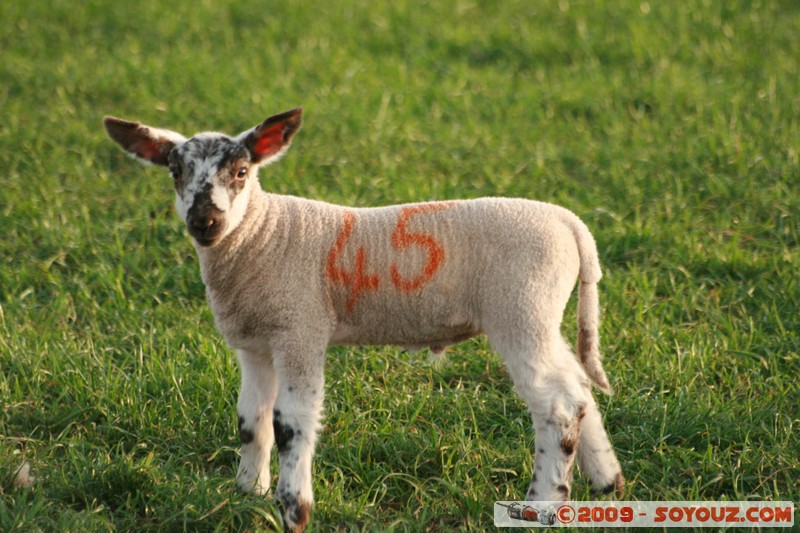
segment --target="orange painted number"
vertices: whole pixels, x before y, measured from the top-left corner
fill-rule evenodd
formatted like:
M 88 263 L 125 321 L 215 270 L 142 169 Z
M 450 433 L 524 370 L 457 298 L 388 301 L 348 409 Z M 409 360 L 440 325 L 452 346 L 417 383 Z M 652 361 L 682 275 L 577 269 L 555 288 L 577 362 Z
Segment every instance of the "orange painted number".
M 363 246 L 358 248 L 355 255 L 353 272 L 349 272 L 337 266 L 338 258 L 351 236 L 356 219 L 354 214 L 349 211 L 344 211 L 344 224 L 338 235 L 336 240 L 327 257 L 326 268 L 326 276 L 333 281 L 344 285 L 351 290 L 346 305 L 347 312 L 351 312 L 354 308 L 358 298 L 363 291 L 370 290 L 377 290 L 380 282 L 378 275 L 366 275 L 366 254 Z
M 400 252 L 412 246 L 417 246 L 427 249 L 427 260 L 422 272 L 412 278 L 405 278 L 400 274 L 396 262 L 391 265 L 390 273 L 392 282 L 400 291 L 409 292 L 417 289 L 430 280 L 441 266 L 445 257 L 444 249 L 433 236 L 423 233 L 412 233 L 407 230 L 408 221 L 417 214 L 430 212 L 450 207 L 445 203 L 436 203 L 407 207 L 402 209 L 396 226 L 391 238 L 392 246 Z

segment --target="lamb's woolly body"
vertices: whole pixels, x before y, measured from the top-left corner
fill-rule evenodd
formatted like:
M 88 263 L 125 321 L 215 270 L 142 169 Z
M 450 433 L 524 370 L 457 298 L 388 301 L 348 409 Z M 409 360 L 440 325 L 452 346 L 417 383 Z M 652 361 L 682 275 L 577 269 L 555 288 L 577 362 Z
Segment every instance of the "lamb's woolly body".
M 575 458 L 598 491 L 622 493 L 623 477 L 590 390 L 590 380 L 604 390 L 611 390 L 599 359 L 599 308 L 597 286 L 601 273 L 595 243 L 587 227 L 572 212 L 552 204 L 518 199 L 490 198 L 366 208 L 353 208 L 263 192 L 256 176 L 258 166 L 282 157 L 299 125 L 299 109 L 271 117 L 236 137 L 205 133 L 189 138 L 118 119 L 106 118 L 108 133 L 130 153 L 174 169 L 178 208 L 197 247 L 203 279 L 216 324 L 238 356 L 243 377 L 238 409 L 242 456 L 237 478 L 242 489 L 262 494 L 270 490 L 270 454 L 274 443 L 279 451 L 280 476 L 276 490 L 287 529 L 303 530 L 312 504 L 311 464 L 323 404 L 325 351 L 330 344 L 390 344 L 441 351 L 445 347 L 483 332 L 504 358 L 516 389 L 528 406 L 536 429 L 536 462 L 526 500 L 568 500 Z M 560 335 L 561 318 L 577 279 L 579 283 L 577 358 Z
M 559 206 L 526 200 L 497 198 L 355 209 L 294 197 L 269 194 L 255 188 L 242 223 L 219 246 L 198 249 L 203 277 L 219 328 L 232 346 L 240 349 L 262 340 L 263 332 L 295 327 L 300 323 L 313 322 L 330 335 L 330 344 L 375 344 L 418 345 L 439 344 L 482 333 L 487 324 L 516 322 L 517 304 L 496 306 L 495 299 L 498 291 L 512 300 L 529 299 L 536 304 L 545 293 L 565 306 L 582 263 L 577 243 L 583 243 L 591 282 L 600 277 L 593 240 L 577 217 Z M 356 250 L 363 247 L 367 272 L 388 273 L 394 263 L 408 278 L 423 270 L 429 255 L 421 246 L 399 251 L 391 245 L 391 237 L 403 208 L 434 206 L 409 222 L 410 231 L 435 236 L 447 257 L 434 278 L 417 290 L 401 293 L 385 275 L 376 290 L 361 293 L 353 310 L 346 310 L 351 288 L 326 278 L 325 264 L 347 212 L 355 216 L 354 228 L 337 261 L 345 269 L 354 267 Z M 537 303 L 543 320 L 559 320 L 564 308 L 554 310 Z

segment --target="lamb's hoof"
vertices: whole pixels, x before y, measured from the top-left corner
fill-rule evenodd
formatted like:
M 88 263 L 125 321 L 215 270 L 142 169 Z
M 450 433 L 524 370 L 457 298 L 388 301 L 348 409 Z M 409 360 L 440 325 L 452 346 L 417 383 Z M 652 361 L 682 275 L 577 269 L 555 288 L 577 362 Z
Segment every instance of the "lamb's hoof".
M 284 530 L 288 532 L 298 533 L 304 531 L 309 522 L 311 509 L 311 502 L 301 498 L 298 492 L 293 490 L 288 490 L 279 484 L 276 493 L 284 524 Z
M 310 515 L 311 505 L 306 502 L 297 501 L 287 505 L 281 504 L 284 523 L 284 531 L 295 533 L 300 533 L 304 531 L 309 521 Z
M 623 476 L 621 472 L 619 472 L 613 481 L 607 485 L 601 488 L 593 490 L 593 494 L 598 495 L 608 495 L 614 493 L 617 498 L 622 498 L 624 494 L 625 486 L 625 481 Z

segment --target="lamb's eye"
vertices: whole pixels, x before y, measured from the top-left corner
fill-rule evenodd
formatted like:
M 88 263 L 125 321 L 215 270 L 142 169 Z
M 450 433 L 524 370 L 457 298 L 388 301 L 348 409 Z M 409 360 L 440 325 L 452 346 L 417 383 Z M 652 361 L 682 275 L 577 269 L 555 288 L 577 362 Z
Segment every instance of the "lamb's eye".
M 172 178 L 176 180 L 180 177 L 180 168 L 177 166 L 170 166 L 169 168 L 169 172 Z
M 236 175 L 236 179 L 240 179 L 244 178 L 247 174 L 247 170 L 249 170 L 245 167 L 242 167 L 237 170 Z

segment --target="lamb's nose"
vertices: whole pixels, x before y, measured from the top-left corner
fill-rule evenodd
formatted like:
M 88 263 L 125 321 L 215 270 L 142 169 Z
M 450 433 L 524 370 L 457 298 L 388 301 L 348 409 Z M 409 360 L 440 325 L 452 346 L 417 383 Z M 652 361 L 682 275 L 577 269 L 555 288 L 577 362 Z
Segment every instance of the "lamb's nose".
M 208 216 L 192 217 L 190 222 L 191 226 L 195 229 L 201 231 L 205 231 L 212 227 L 216 222 L 215 218 L 210 215 L 206 215 Z

